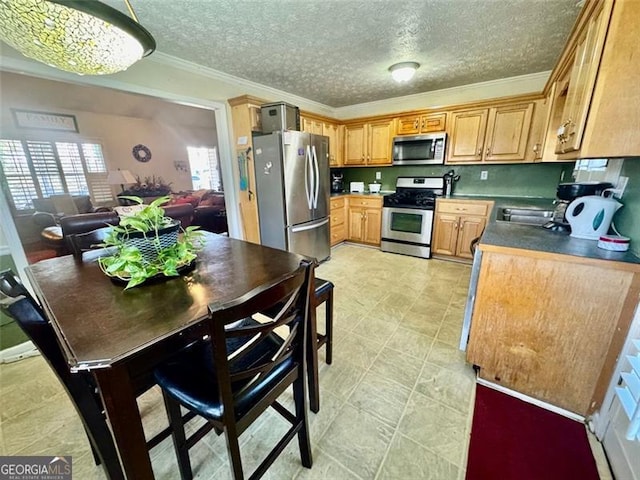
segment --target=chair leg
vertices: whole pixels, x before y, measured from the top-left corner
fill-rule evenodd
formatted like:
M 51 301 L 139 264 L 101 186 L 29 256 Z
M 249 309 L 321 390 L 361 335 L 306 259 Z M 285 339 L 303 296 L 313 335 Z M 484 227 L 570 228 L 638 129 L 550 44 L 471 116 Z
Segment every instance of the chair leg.
M 225 434 L 229 459 L 231 470 L 234 480 L 244 480 L 244 476 L 243 471 L 241 458 L 237 431 L 235 423 L 232 422 L 230 425 L 225 426 Z
M 172 433 L 172 438 L 177 458 L 180 474 L 182 480 L 192 480 L 193 476 L 189 456 L 188 448 L 186 444 L 186 438 L 184 428 L 184 423 L 179 403 L 172 398 L 163 391 L 162 392 L 169 423 Z
M 101 465 L 101 460 L 97 450 L 96 449 L 91 438 L 89 434 L 87 432 L 87 437 L 88 437 L 91 448 L 92 453 L 94 460 L 95 465 L 97 466 Z
M 309 322 L 307 349 L 306 347 L 307 357 L 307 372 L 309 391 L 309 402 L 311 411 L 317 413 L 320 407 L 319 390 L 318 356 L 317 337 L 317 327 L 316 308 L 312 307 L 310 312 L 311 318 Z
M 301 422 L 301 427 L 297 434 L 301 458 L 302 465 L 307 468 L 311 468 L 313 463 L 309 433 L 307 412 L 305 402 L 305 381 L 304 376 L 302 373 L 294 382 L 293 387 L 293 391 L 295 407 L 295 413 L 297 422 Z
M 326 321 L 325 332 L 327 337 L 326 348 L 326 364 L 332 364 L 332 357 L 333 335 L 333 289 L 331 289 L 328 294 L 328 296 L 325 307 L 326 315 Z

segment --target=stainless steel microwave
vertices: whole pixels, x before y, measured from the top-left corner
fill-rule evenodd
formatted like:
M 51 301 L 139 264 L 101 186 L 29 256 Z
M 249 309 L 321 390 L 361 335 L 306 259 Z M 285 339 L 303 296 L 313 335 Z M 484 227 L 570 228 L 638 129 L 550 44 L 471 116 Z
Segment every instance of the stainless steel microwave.
M 393 143 L 393 165 L 413 165 L 436 164 L 443 164 L 445 159 L 445 155 L 446 133 L 437 133 L 435 134 L 430 134 L 410 136 L 403 136 L 395 137 Z

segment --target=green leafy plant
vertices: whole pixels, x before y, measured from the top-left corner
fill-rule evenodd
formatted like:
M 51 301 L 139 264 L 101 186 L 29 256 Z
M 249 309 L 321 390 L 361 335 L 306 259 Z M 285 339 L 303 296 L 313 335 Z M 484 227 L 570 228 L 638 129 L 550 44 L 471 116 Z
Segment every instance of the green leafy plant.
M 157 275 L 172 276 L 180 275 L 178 269 L 188 265 L 195 260 L 197 251 L 202 247 L 202 232 L 196 230 L 200 227 L 192 226 L 180 230 L 177 240 L 169 245 L 164 245 L 162 237 L 172 227 L 179 228 L 176 221 L 166 216 L 162 205 L 171 199 L 167 195 L 155 200 L 129 216 L 122 218 L 119 225 L 112 228 L 101 246 L 111 247 L 116 251 L 112 255 L 100 257 L 98 261 L 103 272 L 107 275 L 127 282 L 125 290 L 136 286 Z M 138 205 L 143 205 L 143 199 L 135 196 L 127 196 L 126 199 Z M 147 243 L 142 252 L 139 247 L 141 241 Z

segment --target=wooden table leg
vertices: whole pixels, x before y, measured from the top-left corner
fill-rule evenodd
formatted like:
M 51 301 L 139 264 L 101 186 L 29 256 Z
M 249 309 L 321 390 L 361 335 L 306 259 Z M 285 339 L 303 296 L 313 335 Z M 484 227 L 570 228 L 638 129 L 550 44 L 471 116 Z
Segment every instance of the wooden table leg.
M 315 301 L 312 300 L 312 305 L 310 315 L 307 349 L 307 362 L 309 393 L 310 408 L 312 412 L 317 413 L 320 407 L 319 388 L 318 359 L 317 336 L 317 327 L 316 308 Z
M 154 477 L 135 394 L 133 389 L 126 365 L 120 365 L 110 368 L 98 369 L 94 371 L 102 396 L 108 420 L 111 426 L 115 443 L 126 477 L 131 480 L 138 480 L 153 479 Z

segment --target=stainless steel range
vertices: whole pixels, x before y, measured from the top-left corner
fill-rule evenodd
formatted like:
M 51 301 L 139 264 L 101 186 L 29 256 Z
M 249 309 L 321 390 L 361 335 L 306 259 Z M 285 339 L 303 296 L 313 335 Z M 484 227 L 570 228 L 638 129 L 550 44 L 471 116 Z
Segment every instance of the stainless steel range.
M 384 196 L 383 201 L 381 236 L 381 251 L 410 255 L 425 258 L 431 258 L 431 244 L 434 216 L 435 198 L 443 195 L 445 184 L 444 177 L 398 177 L 396 185 L 396 193 Z

